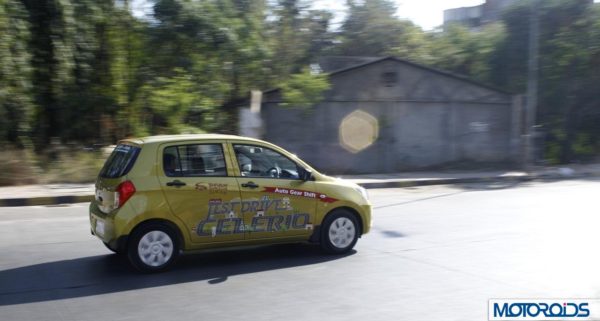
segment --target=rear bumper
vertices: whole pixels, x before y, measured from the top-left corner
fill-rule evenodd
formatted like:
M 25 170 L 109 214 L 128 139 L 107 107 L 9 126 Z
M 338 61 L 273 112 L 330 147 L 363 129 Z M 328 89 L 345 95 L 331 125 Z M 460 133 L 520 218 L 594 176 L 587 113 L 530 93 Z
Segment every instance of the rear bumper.
M 90 226 L 92 234 L 94 235 L 104 242 L 110 244 L 116 240 L 115 232 L 114 219 L 114 215 L 101 212 L 95 202 L 90 202 L 89 212 Z

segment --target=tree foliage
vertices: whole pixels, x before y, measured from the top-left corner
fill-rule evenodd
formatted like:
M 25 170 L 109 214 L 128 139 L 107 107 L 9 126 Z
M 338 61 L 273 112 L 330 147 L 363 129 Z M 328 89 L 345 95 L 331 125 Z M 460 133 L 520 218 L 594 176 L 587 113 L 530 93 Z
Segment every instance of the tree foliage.
M 347 0 L 348 10 L 348 17 L 344 22 L 340 33 L 341 43 L 336 50 L 339 54 L 353 56 L 382 56 L 391 54 L 394 49 L 398 50 L 403 47 L 415 32 L 414 28 L 416 28 L 412 22 L 398 19 L 395 14 L 397 8 L 393 2 L 388 0 L 379 0 L 359 1 Z
M 149 18 L 134 18 L 128 0 L 0 0 L 0 142 L 22 145 L 30 140 L 43 149 L 54 136 L 64 142 L 109 143 L 126 136 L 149 134 L 223 130 L 228 128 L 228 114 L 223 107 L 247 97 L 250 90 L 280 87 L 287 105 L 304 106 L 315 105 L 329 87 L 326 75 L 313 75 L 305 68 L 323 55 L 395 56 L 463 75 L 517 93 L 525 92 L 529 34 L 530 0 L 525 0 L 504 13 L 500 22 L 473 31 L 456 24 L 426 32 L 408 20 L 398 19 L 395 2 L 388 0 L 348 0 L 345 18 L 341 25 L 332 26 L 333 14 L 326 10 L 314 10 L 312 0 L 149 0 L 153 8 Z M 586 0 L 546 0 L 540 2 L 540 70 L 538 119 L 546 138 L 545 149 L 548 158 L 564 162 L 587 158 L 600 154 L 600 46 L 600 8 Z
M 27 13 L 22 3 L 16 0 L 5 0 L 0 3 L 0 138 L 18 142 L 20 135 L 27 135 L 33 110 L 31 80 L 32 73 L 31 64 L 31 57 L 28 50 L 28 44 L 30 36 Z
M 598 62 L 600 62 L 600 18 L 598 6 L 584 0 L 552 0 L 540 2 L 539 14 L 540 18 L 539 87 L 538 122 L 544 135 L 544 149 L 545 157 L 553 162 L 586 161 L 591 156 L 600 152 L 600 93 L 597 89 L 600 72 Z M 508 11 L 503 17 L 507 32 L 504 38 L 497 46 L 490 66 L 491 74 L 490 81 L 517 94 L 526 91 L 527 51 L 529 32 L 530 2 L 528 1 Z
M 281 86 L 283 101 L 282 105 L 286 107 L 290 106 L 294 107 L 307 108 L 312 106 L 319 102 L 323 99 L 323 93 L 330 88 L 330 85 L 326 74 L 313 74 L 307 68 L 303 72 L 293 75 L 285 82 Z

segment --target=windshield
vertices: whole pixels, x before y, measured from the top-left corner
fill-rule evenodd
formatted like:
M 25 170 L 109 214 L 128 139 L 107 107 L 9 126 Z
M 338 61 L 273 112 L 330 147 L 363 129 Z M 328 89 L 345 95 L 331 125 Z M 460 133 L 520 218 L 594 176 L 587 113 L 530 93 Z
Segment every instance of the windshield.
M 120 144 L 113 151 L 105 163 L 99 175 L 104 178 L 117 178 L 126 175 L 134 164 L 138 154 L 139 154 L 140 148 L 135 146 Z

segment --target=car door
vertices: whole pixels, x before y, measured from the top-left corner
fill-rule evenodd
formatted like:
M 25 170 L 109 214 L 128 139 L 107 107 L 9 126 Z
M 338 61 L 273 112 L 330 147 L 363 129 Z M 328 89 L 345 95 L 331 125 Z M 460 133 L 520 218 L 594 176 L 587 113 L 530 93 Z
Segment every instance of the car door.
M 314 191 L 314 181 L 302 181 L 298 176 L 301 170 L 297 164 L 282 152 L 259 144 L 250 144 L 246 142 L 232 142 L 231 146 L 235 160 L 237 164 L 238 179 L 242 200 L 242 214 L 244 218 L 247 240 L 303 236 L 307 238 L 311 235 L 315 218 L 317 195 Z
M 241 196 L 236 178 L 228 175 L 233 171 L 232 163 L 226 155 L 224 143 L 217 141 L 201 142 L 188 142 L 176 144 L 164 144 L 159 149 L 159 164 L 161 164 L 158 175 L 161 186 L 167 201 L 174 215 L 178 216 L 185 224 L 193 242 L 197 243 L 238 241 L 244 239 L 243 220 L 241 213 Z

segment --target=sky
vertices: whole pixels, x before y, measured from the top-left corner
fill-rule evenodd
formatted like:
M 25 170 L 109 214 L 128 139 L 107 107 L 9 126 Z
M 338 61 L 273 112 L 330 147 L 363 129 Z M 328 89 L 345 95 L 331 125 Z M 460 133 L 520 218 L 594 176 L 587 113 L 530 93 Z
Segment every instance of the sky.
M 472 6 L 482 4 L 485 0 L 394 0 L 398 8 L 397 16 L 411 21 L 420 26 L 425 30 L 430 30 L 443 24 L 443 11 L 446 9 L 461 7 Z M 314 9 L 326 9 L 335 12 L 334 28 L 342 22 L 345 15 L 345 0 L 314 0 Z M 143 16 L 145 12 L 150 12 L 151 6 L 147 0 L 132 0 L 132 7 L 135 16 Z M 595 2 L 600 2 L 600 0 L 595 0 Z
M 484 0 L 395 0 L 396 6 L 398 7 L 397 16 L 411 21 L 420 26 L 425 30 L 430 30 L 443 24 L 443 11 L 447 9 L 469 6 L 473 6 L 481 4 L 485 2 Z M 333 22 L 339 24 L 343 19 L 345 11 L 345 0 L 316 0 L 314 7 L 318 9 L 327 9 L 334 12 L 337 15 Z

